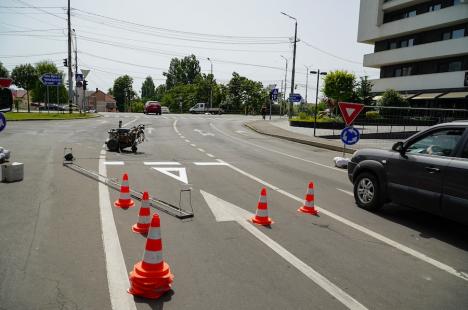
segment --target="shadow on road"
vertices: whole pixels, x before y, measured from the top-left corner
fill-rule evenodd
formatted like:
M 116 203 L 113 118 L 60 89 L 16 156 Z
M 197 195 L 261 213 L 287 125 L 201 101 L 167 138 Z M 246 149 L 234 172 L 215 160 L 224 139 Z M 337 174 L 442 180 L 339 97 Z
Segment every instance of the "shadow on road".
M 146 304 L 151 307 L 151 309 L 155 310 L 159 310 L 164 308 L 164 303 L 171 301 L 173 294 L 174 296 L 174 291 L 170 290 L 160 298 L 155 300 L 134 296 L 134 300 L 136 304 Z
M 437 216 L 418 210 L 395 204 L 387 204 L 378 212 L 376 214 L 386 219 L 407 227 L 420 233 L 418 237 L 428 239 L 433 238 L 442 241 L 465 251 L 468 251 L 468 227 L 465 225 Z

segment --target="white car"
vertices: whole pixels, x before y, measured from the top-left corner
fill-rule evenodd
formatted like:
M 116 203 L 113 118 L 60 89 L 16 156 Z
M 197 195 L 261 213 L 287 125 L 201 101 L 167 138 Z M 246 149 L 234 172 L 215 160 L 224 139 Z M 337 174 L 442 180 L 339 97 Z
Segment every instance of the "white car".
M 163 114 L 167 114 L 171 112 L 170 111 L 168 107 L 166 106 L 161 106 L 161 111 Z

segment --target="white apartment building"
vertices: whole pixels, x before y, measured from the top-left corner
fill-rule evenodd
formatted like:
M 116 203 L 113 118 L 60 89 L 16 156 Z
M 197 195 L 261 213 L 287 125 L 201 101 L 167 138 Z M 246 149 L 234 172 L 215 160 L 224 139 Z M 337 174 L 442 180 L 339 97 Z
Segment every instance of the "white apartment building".
M 372 80 L 373 86 L 373 93 L 377 96 L 388 89 L 394 89 L 398 91 L 412 102 L 423 103 L 428 107 L 451 107 L 468 108 L 468 0 L 361 0 L 358 35 L 358 42 L 374 45 L 374 53 L 364 55 L 364 67 L 380 68 L 380 79 Z

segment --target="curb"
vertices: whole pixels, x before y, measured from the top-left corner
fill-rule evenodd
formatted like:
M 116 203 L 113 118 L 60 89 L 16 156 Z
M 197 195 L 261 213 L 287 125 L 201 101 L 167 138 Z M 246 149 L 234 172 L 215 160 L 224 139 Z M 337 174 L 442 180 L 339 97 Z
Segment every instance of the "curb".
M 7 122 L 12 122 L 27 121 L 66 121 L 81 120 L 85 120 L 97 118 L 102 117 L 102 115 L 100 115 L 96 116 L 87 118 L 81 118 L 63 119 L 18 119 L 11 120 L 7 119 L 6 118 Z
M 304 144 L 316 147 L 330 150 L 339 152 L 343 152 L 343 148 L 339 146 L 329 144 L 320 142 L 306 140 L 290 137 L 272 134 L 262 131 L 258 129 L 252 125 L 248 123 L 244 123 L 243 125 L 248 128 L 260 134 L 261 134 L 277 138 L 294 142 L 302 144 Z M 345 152 L 349 154 L 353 154 L 356 150 L 347 147 L 345 151 Z

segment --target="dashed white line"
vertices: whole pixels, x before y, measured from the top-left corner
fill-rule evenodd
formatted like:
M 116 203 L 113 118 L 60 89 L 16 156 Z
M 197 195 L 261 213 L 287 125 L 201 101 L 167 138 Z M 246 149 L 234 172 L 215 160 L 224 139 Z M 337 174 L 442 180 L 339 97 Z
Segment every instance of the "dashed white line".
M 144 165 L 149 166 L 166 166 L 164 165 L 168 166 L 179 165 L 181 164 L 178 162 L 144 162 Z
M 196 144 L 189 144 L 193 147 L 196 147 Z
M 228 164 L 224 162 L 194 162 L 195 165 L 200 166 L 228 166 Z
M 124 162 L 122 161 L 106 161 L 105 160 L 104 165 L 124 165 Z
M 204 149 L 200 148 L 198 148 L 199 151 L 204 153 L 206 151 Z
M 348 191 L 338 188 L 336 188 L 337 190 L 349 195 L 354 197 L 354 196 L 353 192 Z
M 209 153 L 206 154 L 206 155 L 212 158 L 216 157 L 215 156 Z
M 190 143 L 191 141 L 187 139 L 185 139 L 185 142 Z
M 121 126 L 124 127 L 125 127 L 134 122 L 138 120 L 136 117 L 134 120 L 133 118 L 133 120 L 126 123 Z M 129 117 L 131 116 L 127 116 L 125 117 Z

